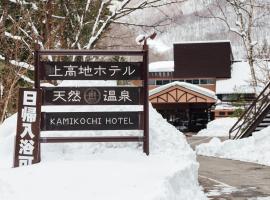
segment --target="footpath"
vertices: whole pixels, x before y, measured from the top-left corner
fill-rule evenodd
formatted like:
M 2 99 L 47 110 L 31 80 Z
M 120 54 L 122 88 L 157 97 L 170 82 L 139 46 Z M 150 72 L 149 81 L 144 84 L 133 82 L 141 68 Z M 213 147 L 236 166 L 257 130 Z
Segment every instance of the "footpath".
M 269 197 L 270 200 L 270 167 L 253 163 L 239 161 L 212 157 L 202 156 L 197 155 L 197 159 L 200 164 L 199 173 L 199 181 L 209 199 L 218 200 L 254 200 L 258 199 L 267 200 L 263 197 Z M 186 138 L 193 149 L 199 144 L 208 142 L 212 139 L 208 137 L 198 137 L 195 136 Z M 226 138 L 220 138 L 223 140 Z

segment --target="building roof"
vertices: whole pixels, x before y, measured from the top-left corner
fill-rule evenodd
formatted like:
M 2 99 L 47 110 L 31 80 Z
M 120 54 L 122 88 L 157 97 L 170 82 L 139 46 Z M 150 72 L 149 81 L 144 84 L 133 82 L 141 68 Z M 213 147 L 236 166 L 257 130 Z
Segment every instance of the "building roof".
M 179 86 L 187 89 L 198 93 L 211 98 L 216 99 L 217 99 L 217 97 L 214 92 L 210 90 L 193 84 L 184 82 L 174 81 L 176 82 L 167 83 L 169 84 L 163 85 L 161 86 L 156 88 L 149 91 L 149 96 L 151 96 L 169 88 L 175 86 Z
M 217 79 L 216 86 L 216 93 L 219 94 L 246 93 L 254 93 L 254 89 L 251 85 L 252 76 L 251 78 L 250 68 L 248 62 L 244 61 L 240 62 L 236 62 L 232 64 L 231 70 L 232 70 L 230 79 L 218 80 Z M 256 76 L 260 79 L 264 79 L 264 72 L 259 66 L 255 66 Z M 257 88 L 257 92 L 262 91 L 260 90 L 264 88 L 263 84 L 262 86 Z M 270 63 L 267 64 L 270 65 Z
M 174 76 L 180 78 L 194 78 L 198 77 L 209 78 L 231 78 L 231 73 L 230 68 L 233 57 L 230 41 L 227 40 L 223 41 L 200 41 L 180 42 L 174 44 L 174 55 L 175 67 Z
M 190 44 L 203 43 L 225 43 L 223 42 L 228 43 L 232 44 L 231 43 L 230 40 L 205 40 L 201 41 L 182 41 L 174 43 L 176 44 L 188 44 L 186 43 Z
M 157 62 L 153 62 L 149 64 L 149 72 L 173 72 L 174 70 L 174 61 L 159 61 Z

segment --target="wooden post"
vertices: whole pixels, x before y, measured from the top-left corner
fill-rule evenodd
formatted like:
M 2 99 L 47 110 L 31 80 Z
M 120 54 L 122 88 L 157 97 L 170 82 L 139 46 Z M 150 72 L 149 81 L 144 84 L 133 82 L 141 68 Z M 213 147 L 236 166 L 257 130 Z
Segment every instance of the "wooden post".
M 35 44 L 34 57 L 34 65 L 35 69 L 34 76 L 35 83 L 34 84 L 35 89 L 39 89 L 40 88 L 40 84 L 39 69 L 39 65 L 40 57 L 39 52 L 40 48 L 39 44 Z
M 145 100 L 144 98 L 144 137 L 143 150 L 146 155 L 149 155 L 149 98 L 148 79 L 149 74 L 148 69 L 148 64 L 149 60 L 148 55 L 148 49 L 147 40 L 145 39 L 143 47 L 144 52 L 143 55 L 143 74 L 144 78 L 143 80 L 144 96 Z
M 34 83 L 34 88 L 38 90 L 40 90 L 40 53 L 39 55 L 40 46 L 37 42 L 35 45 L 34 54 L 34 68 L 35 66 L 34 78 L 35 82 Z M 38 144 L 36 145 L 37 147 L 37 162 L 40 162 L 41 160 L 41 151 L 39 138 L 37 141 Z M 39 111 L 40 113 L 38 114 L 39 118 L 39 132 L 40 132 L 41 114 L 41 109 Z M 41 107 L 42 101 L 40 97 L 38 104 L 41 106 L 39 107 Z M 40 95 L 42 96 L 42 90 Z M 39 136 L 38 138 L 41 136 L 39 134 Z

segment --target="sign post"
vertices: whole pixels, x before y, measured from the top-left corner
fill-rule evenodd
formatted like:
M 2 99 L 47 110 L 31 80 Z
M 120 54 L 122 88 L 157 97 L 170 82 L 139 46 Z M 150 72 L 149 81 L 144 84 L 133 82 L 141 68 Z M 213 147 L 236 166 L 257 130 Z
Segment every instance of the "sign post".
M 40 161 L 40 143 L 86 142 L 143 142 L 143 151 L 149 156 L 149 128 L 148 85 L 148 48 L 141 51 L 101 51 L 79 50 L 35 50 L 35 90 L 30 90 L 24 89 L 20 90 L 20 96 L 15 153 L 14 167 L 36 163 Z M 139 105 L 143 104 L 143 111 L 107 112 L 61 112 L 41 113 L 41 105 L 45 105 L 49 106 L 54 105 L 60 106 L 65 105 L 135 105 Z M 143 80 L 143 86 L 124 86 L 102 87 L 98 86 L 80 87 L 40 87 L 41 80 Z M 118 136 L 88 137 L 40 137 L 39 130 L 47 131 L 86 130 L 143 130 L 143 136 Z M 134 56 L 141 57 L 143 61 L 137 62 L 68 62 L 42 61 L 42 56 L 88 56 Z M 33 105 L 28 105 L 24 99 L 32 95 Z M 35 114 L 34 117 L 29 114 Z

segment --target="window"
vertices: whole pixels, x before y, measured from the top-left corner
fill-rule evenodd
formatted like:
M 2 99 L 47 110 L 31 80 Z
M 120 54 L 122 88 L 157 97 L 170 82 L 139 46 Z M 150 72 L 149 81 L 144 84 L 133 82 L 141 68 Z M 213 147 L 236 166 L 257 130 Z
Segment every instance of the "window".
M 207 79 L 200 79 L 200 84 L 207 84 Z
M 224 116 L 225 114 L 225 112 L 219 112 L 220 117 L 221 116 Z
M 233 114 L 233 112 L 228 112 L 228 114 L 229 116 Z
M 169 77 L 172 76 L 172 72 L 167 72 L 167 76 Z
M 163 85 L 170 83 L 170 80 L 163 80 Z
M 176 80 L 174 81 L 184 82 L 184 80 Z
M 185 82 L 190 83 L 192 83 L 192 80 L 185 80 Z
M 195 79 L 191 81 L 193 82 L 191 83 L 195 84 L 199 84 L 199 80 L 197 79 Z
M 162 80 L 156 80 L 156 85 L 162 85 Z
M 155 83 L 157 85 L 163 85 L 167 84 L 171 82 L 171 80 L 156 80 Z
M 207 84 L 214 84 L 215 83 L 214 79 L 207 79 Z
M 155 85 L 155 80 L 151 79 L 149 79 L 148 84 L 151 85 Z

